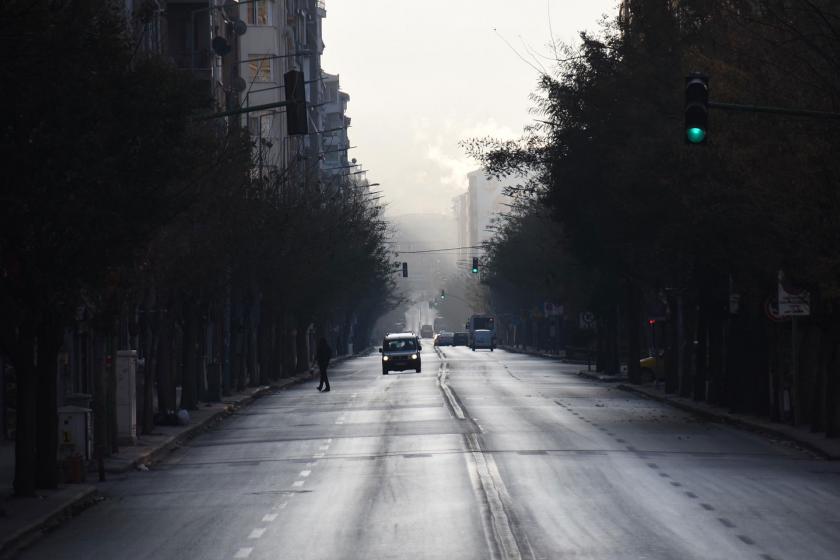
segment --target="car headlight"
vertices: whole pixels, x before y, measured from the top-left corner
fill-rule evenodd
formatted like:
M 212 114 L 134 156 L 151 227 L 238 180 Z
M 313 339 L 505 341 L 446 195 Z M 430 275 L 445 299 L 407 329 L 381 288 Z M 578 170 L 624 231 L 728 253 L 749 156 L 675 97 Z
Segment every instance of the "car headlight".
M 383 356 L 383 361 L 388 361 L 389 359 L 389 357 L 387 356 Z
M 417 358 L 417 354 L 412 354 L 411 357 L 412 360 L 416 360 Z

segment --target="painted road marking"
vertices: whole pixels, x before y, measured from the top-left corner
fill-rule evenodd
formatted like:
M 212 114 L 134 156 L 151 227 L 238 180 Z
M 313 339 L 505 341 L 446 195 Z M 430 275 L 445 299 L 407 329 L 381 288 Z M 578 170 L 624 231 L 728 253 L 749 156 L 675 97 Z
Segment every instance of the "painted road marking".
M 304 485 L 305 481 L 300 480 L 293 482 L 293 487 L 301 487 Z
M 248 558 L 251 553 L 253 550 L 253 548 L 240 548 L 233 557 L 239 559 L 245 558 Z
M 248 538 L 251 539 L 257 539 L 261 538 L 261 537 L 266 530 L 266 528 L 258 528 L 258 529 L 251 530 L 253 531 L 249 534 Z
M 323 453 L 317 453 L 313 455 L 313 458 L 319 459 L 324 457 L 326 455 Z
M 307 477 L 311 474 L 311 470 L 304 470 L 300 472 L 299 476 L 302 477 Z
M 319 447 L 319 450 L 324 451 L 328 450 L 329 449 L 329 445 L 324 445 Z
M 263 522 L 265 522 L 269 523 L 275 521 L 275 520 L 278 516 L 278 514 L 274 513 L 276 514 L 266 514 L 262 519 Z

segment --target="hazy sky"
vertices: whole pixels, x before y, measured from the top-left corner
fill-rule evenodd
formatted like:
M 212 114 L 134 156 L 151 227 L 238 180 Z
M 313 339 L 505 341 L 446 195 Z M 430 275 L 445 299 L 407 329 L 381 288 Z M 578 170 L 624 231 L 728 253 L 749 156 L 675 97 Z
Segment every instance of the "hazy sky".
M 535 90 L 539 73 L 517 57 L 501 37 L 527 58 L 527 48 L 549 56 L 552 26 L 557 41 L 574 42 L 580 29 L 597 30 L 602 14 L 614 14 L 618 0 L 326 0 L 327 15 L 323 33 L 326 46 L 322 61 L 324 71 L 340 74 L 342 89 L 350 95 L 348 114 L 352 119 L 351 144 L 358 147 L 349 153 L 367 168 L 370 181 L 381 183 L 390 214 L 422 212 L 451 213 L 451 199 L 466 189 L 466 173 L 478 167 L 458 146 L 459 140 L 484 135 L 515 137 L 531 120 L 529 94 Z

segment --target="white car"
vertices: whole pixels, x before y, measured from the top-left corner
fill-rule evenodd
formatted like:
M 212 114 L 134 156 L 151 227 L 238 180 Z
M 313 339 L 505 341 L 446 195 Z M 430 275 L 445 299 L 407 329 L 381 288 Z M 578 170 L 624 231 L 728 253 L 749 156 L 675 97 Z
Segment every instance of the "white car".
M 471 348 L 474 352 L 478 348 L 482 348 L 494 350 L 495 344 L 494 334 L 492 331 L 485 329 L 479 329 L 474 331 L 471 342 Z

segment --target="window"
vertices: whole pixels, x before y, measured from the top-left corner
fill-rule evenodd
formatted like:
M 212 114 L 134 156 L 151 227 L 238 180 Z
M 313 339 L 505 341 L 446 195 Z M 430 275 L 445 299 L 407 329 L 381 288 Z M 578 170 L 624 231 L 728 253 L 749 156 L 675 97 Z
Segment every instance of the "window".
M 415 339 L 395 339 L 387 342 L 386 347 L 388 351 L 401 351 L 416 350 L 416 343 Z
M 271 25 L 271 4 L 269 0 L 252 0 L 248 3 L 243 2 L 240 7 L 241 13 L 244 12 L 246 23 L 252 25 Z
M 272 66 L 272 60 L 268 54 L 250 54 L 248 57 L 248 72 L 249 80 L 259 82 L 268 82 L 272 81 L 272 74 L 271 70 Z
M 258 113 L 251 113 L 249 116 L 248 123 L 249 133 L 253 136 L 267 139 L 270 138 L 273 124 L 273 114 L 269 112 L 260 112 Z

